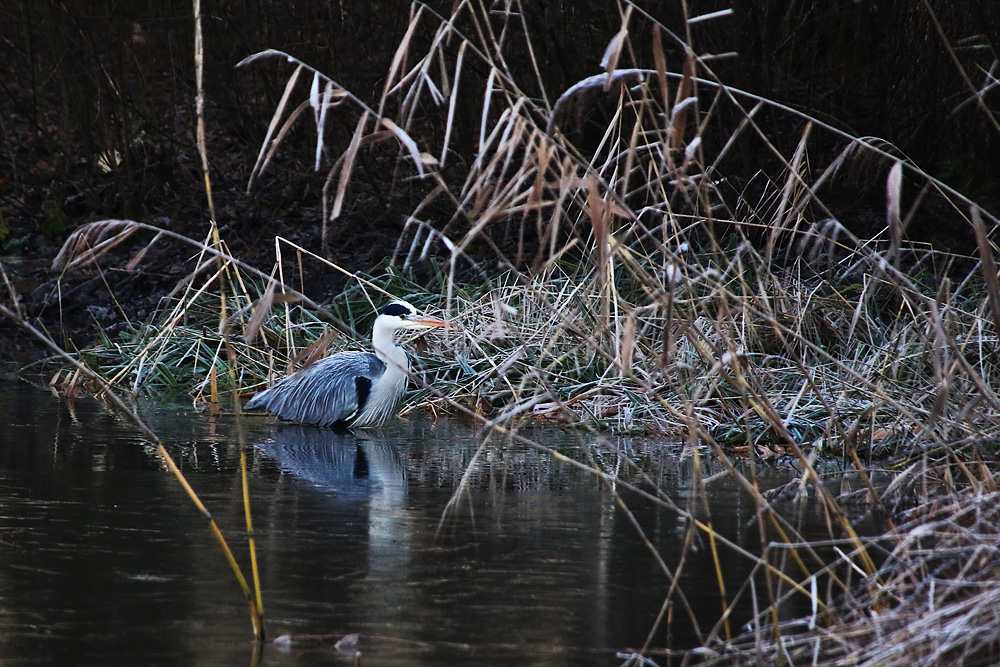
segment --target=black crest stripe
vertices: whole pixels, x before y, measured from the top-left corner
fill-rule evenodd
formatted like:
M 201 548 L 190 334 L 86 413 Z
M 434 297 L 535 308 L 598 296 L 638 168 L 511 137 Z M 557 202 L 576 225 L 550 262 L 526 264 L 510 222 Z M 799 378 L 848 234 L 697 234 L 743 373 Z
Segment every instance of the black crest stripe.
M 411 314 L 411 310 L 404 305 L 399 303 L 390 303 L 381 310 L 380 314 L 392 316 L 405 316 Z

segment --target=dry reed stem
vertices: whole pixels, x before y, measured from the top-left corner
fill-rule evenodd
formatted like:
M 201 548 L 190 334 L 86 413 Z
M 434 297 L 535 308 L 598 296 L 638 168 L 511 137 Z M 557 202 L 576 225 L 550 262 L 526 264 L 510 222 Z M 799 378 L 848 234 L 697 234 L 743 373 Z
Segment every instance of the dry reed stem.
M 262 610 L 258 603 L 260 599 L 260 589 L 255 575 L 256 593 L 251 589 L 226 541 L 210 513 L 186 479 L 154 431 L 131 409 L 117 395 L 101 376 L 65 352 L 48 337 L 22 318 L 15 312 L 0 303 L 0 313 L 25 330 L 51 349 L 81 374 L 86 375 L 101 388 L 100 394 L 108 400 L 123 414 L 139 428 L 150 442 L 154 444 L 161 459 L 177 480 L 200 513 L 207 519 L 210 529 L 218 542 L 242 590 L 248 604 L 255 637 L 262 641 L 264 637 Z

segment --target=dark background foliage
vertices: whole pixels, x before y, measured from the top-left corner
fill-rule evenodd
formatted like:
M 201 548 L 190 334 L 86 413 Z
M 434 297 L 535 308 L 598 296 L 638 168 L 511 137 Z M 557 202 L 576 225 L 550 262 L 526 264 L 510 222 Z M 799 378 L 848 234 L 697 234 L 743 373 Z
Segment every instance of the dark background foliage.
M 192 3 L 182 0 L 107 0 L 85 3 L 8 1 L 2 31 L 3 70 L 0 76 L 0 120 L 4 143 L 0 171 L 0 243 L 6 255 L 51 255 L 70 231 L 88 220 L 119 217 L 139 219 L 195 236 L 203 236 L 208 216 L 195 146 Z M 997 72 L 1000 5 L 992 0 L 918 3 L 736 1 L 699 3 L 699 13 L 732 7 L 731 17 L 685 26 L 680 3 L 654 3 L 648 11 L 699 53 L 738 53 L 710 63 L 724 82 L 804 111 L 854 135 L 879 137 L 927 171 L 996 212 L 1000 198 L 1000 135 L 979 106 L 958 65 L 979 89 Z M 371 104 L 377 103 L 390 61 L 410 22 L 412 6 L 397 2 L 330 2 L 283 0 L 204 1 L 208 143 L 219 218 L 235 250 L 249 257 L 268 250 L 275 232 L 317 246 L 320 176 L 311 171 L 313 128 L 302 122 L 253 193 L 245 194 L 248 175 L 290 68 L 275 60 L 236 70 L 240 59 L 266 48 L 282 49 L 313 65 Z M 615 2 L 525 1 L 524 19 L 540 64 L 545 91 L 551 100 L 576 81 L 598 72 L 601 55 L 620 24 L 623 8 Z M 365 154 L 356 173 L 349 209 L 332 235 L 331 253 L 351 268 L 370 268 L 391 248 L 413 201 L 387 186 L 383 162 Z M 864 236 L 884 226 L 884 174 L 850 170 L 854 183 L 829 196 L 844 224 Z M 736 184 L 777 167 L 750 141 L 731 153 L 722 170 Z M 969 251 L 965 225 L 941 225 L 931 211 L 908 230 L 914 237 Z M 651 22 L 640 12 L 632 12 L 627 66 L 652 67 Z M 458 109 L 455 141 L 471 153 L 478 130 L 482 91 L 470 91 Z M 778 147 L 789 153 L 801 136 L 801 124 L 784 114 L 764 113 L 758 120 Z M 512 36 L 508 63 L 528 95 L 541 96 L 521 34 Z M 811 149 L 812 168 L 820 169 L 843 149 L 843 142 L 821 137 Z M 346 145 L 354 126 L 354 118 L 333 118 L 329 141 Z M 680 44 L 666 37 L 668 68 L 679 72 L 684 58 Z M 419 128 L 430 141 L 443 132 L 443 116 L 424 119 Z M 428 15 L 415 39 L 426 44 L 436 23 Z M 983 97 L 995 114 L 1000 105 L 1000 90 L 992 89 Z M 452 2 L 430 2 L 427 9 L 447 15 Z M 461 178 L 461 164 L 454 165 L 451 176 Z
M 7 8 L 3 29 L 2 120 L 5 152 L 0 167 L 1 240 L 9 253 L 58 244 L 79 222 L 104 217 L 132 217 L 201 230 L 207 217 L 194 148 L 193 20 L 191 3 L 181 0 L 146 2 L 127 0 L 82 3 L 22 2 Z M 731 6 L 733 17 L 693 25 L 690 39 L 699 53 L 737 52 L 738 56 L 717 61 L 716 72 L 728 84 L 798 108 L 856 135 L 881 137 L 930 173 L 987 206 L 995 205 L 1000 189 L 1000 137 L 974 99 L 951 53 L 980 88 L 996 62 L 1000 27 L 1000 5 L 988 0 L 932 4 L 936 20 L 922 3 L 758 2 L 738 1 L 697 8 L 700 13 Z M 360 97 L 375 102 L 394 51 L 409 24 L 411 6 L 395 2 L 248 1 L 204 2 L 208 119 L 214 185 L 229 220 L 251 247 L 273 233 L 314 228 L 318 180 L 307 167 L 310 150 L 282 152 L 286 162 L 270 172 L 258 191 L 243 196 L 247 174 L 289 70 L 279 64 L 234 69 L 243 57 L 266 48 L 283 49 L 324 71 Z M 601 54 L 622 19 L 616 2 L 525 2 L 525 16 L 550 98 L 597 70 Z M 472 141 L 480 105 L 471 94 L 458 118 L 459 141 Z M 656 18 L 686 39 L 679 3 L 656 3 Z M 752 146 L 736 153 L 728 166 L 731 177 L 748 176 L 765 164 L 755 164 Z M 510 68 L 525 72 L 520 83 L 536 96 L 525 49 L 511 48 Z M 776 124 L 770 136 L 796 142 L 799 128 L 774 113 L 763 122 Z M 364 214 L 369 223 L 393 226 L 398 224 L 384 201 Z M 635 44 L 642 44 L 650 23 L 636 14 L 629 27 Z M 668 39 L 668 66 L 679 70 L 682 50 Z M 651 67 L 651 53 L 633 53 L 634 66 Z M 452 3 L 437 2 L 428 7 L 446 13 Z M 343 122 L 339 131 L 348 137 L 354 123 Z M 984 98 L 996 108 L 999 90 Z M 303 126 L 303 146 L 313 140 Z M 429 122 L 426 132 L 442 130 Z

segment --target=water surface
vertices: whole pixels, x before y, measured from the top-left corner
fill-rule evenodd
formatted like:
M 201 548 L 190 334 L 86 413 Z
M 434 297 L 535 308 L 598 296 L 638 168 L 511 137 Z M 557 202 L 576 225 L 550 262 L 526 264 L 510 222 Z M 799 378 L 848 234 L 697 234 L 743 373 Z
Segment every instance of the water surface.
M 616 653 L 643 645 L 663 604 L 669 582 L 606 483 L 512 442 L 490 439 L 468 422 L 411 417 L 376 431 L 342 434 L 255 418 L 246 419 L 253 515 L 269 639 L 286 633 L 313 637 L 292 650 L 254 646 L 245 601 L 204 520 L 136 428 L 91 398 L 67 402 L 25 385 L 0 388 L 0 661 L 4 665 L 54 664 L 149 665 L 247 664 L 288 665 L 354 664 L 332 647 L 339 637 L 358 632 L 364 665 L 619 665 Z M 183 402 L 142 402 L 141 413 L 168 446 L 249 573 L 239 471 L 239 444 L 234 416 L 199 411 Z M 533 440 L 580 458 L 585 447 L 606 470 L 626 470 L 623 454 L 639 458 L 674 502 L 688 506 L 691 462 L 673 442 L 611 436 L 600 441 L 568 430 L 533 428 L 523 432 Z M 754 507 L 732 482 L 719 478 L 705 493 L 716 530 L 749 549 L 758 548 L 757 528 L 748 527 Z M 668 567 L 676 568 L 685 524 L 672 512 L 625 493 L 628 508 Z M 712 560 L 704 549 L 688 555 L 681 582 L 705 633 L 717 622 L 721 607 Z M 652 646 L 682 648 L 695 642 L 690 622 L 676 609 L 672 625 L 654 632 Z M 723 549 L 723 565 L 733 590 L 746 580 L 751 564 Z M 465 494 L 447 508 L 475 456 Z

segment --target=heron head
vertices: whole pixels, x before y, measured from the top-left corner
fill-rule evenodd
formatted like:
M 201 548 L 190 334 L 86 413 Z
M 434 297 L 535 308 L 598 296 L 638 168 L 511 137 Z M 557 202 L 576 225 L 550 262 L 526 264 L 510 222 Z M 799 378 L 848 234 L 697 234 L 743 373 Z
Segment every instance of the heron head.
M 378 319 L 386 321 L 393 329 L 419 329 L 437 327 L 453 327 L 457 325 L 439 319 L 420 315 L 416 309 L 405 301 L 394 301 L 382 308 L 379 312 Z

